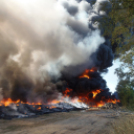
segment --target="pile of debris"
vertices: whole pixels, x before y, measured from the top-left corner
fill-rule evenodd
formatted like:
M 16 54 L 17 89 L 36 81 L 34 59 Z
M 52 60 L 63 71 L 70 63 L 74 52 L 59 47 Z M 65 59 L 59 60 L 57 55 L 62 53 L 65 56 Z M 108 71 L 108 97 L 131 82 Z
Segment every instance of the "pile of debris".
M 121 103 L 112 104 L 114 103 L 105 103 L 105 105 L 100 108 L 103 109 L 115 109 L 119 108 L 120 104 Z
M 70 104 L 66 103 L 59 103 L 55 105 L 57 106 L 53 105 L 54 106 L 50 105 L 33 105 L 18 103 L 17 105 L 15 104 L 11 104 L 11 105 L 6 107 L 4 106 L 0 106 L 0 119 L 7 119 L 18 118 L 22 118 L 34 116 L 39 115 L 50 113 L 59 112 L 67 112 L 77 110 L 82 110 L 86 108 L 78 108 Z

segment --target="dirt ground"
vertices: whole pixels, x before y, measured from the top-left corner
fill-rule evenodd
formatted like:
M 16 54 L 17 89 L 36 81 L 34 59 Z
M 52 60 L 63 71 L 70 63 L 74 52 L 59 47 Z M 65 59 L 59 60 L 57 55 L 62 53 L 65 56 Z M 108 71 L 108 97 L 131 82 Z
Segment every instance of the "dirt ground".
M 5 120 L 0 120 L 0 134 L 111 134 L 113 130 L 112 125 L 112 123 L 118 121 L 118 123 L 120 119 L 125 116 L 131 115 L 131 113 L 125 112 L 118 110 L 85 110 L 81 111 L 75 111 L 63 113 L 57 113 L 47 114 L 36 117 L 19 119 Z

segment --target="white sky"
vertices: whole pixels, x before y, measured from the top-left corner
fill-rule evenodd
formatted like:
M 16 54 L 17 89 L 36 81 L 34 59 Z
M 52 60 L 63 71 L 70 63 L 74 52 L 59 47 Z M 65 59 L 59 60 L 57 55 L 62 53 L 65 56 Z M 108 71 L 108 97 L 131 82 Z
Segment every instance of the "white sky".
M 103 78 L 107 81 L 107 85 L 111 92 L 114 92 L 116 88 L 118 82 L 118 78 L 116 74 L 114 74 L 116 68 L 118 68 L 121 63 L 120 64 L 119 60 L 115 60 L 113 63 L 113 66 L 109 68 L 109 72 L 108 73 L 103 75 Z

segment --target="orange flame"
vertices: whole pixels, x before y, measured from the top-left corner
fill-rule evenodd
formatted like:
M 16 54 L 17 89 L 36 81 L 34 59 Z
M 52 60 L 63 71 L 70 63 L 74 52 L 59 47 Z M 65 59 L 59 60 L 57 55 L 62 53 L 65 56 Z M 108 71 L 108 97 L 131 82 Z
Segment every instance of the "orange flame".
M 78 77 L 80 78 L 85 78 L 90 79 L 89 73 L 92 72 L 98 71 L 97 70 L 95 67 L 91 69 L 87 69 L 82 73 L 83 74 Z
M 42 103 L 40 102 L 32 102 L 34 103 L 19 101 L 21 100 L 14 101 L 10 98 L 6 99 L 4 99 L 0 101 L 0 106 L 2 106 L 2 105 L 6 107 L 9 106 L 14 103 L 14 105 L 15 103 L 18 107 L 20 102 L 22 104 L 34 105 L 32 106 L 37 105 L 42 105 Z
M 82 94 L 82 93 L 77 96 L 78 97 L 78 101 L 76 101 L 81 103 L 82 102 L 90 106 L 95 107 L 102 107 L 107 103 L 111 103 L 115 104 L 121 101 L 117 99 L 105 98 L 105 96 L 102 96 L 100 100 L 96 99 L 97 95 L 103 91 L 102 89 L 97 89 L 97 90 L 89 92 L 85 93 L 87 94 Z M 68 88 L 67 88 L 65 92 L 64 91 L 65 95 L 64 93 L 65 98 L 66 96 L 69 97 L 69 96 L 68 92 L 69 93 L 73 90 Z M 89 97 L 89 94 L 93 94 L 93 96 L 91 97 Z M 74 97 L 76 97 L 75 95 Z
M 78 77 L 81 78 L 85 78 L 90 79 L 89 74 L 90 70 L 88 69 L 86 69 L 81 76 Z
M 50 104 L 56 104 L 61 102 L 58 100 L 54 100 L 50 102 L 52 103 Z
M 56 106 L 50 106 L 52 107 L 48 107 L 51 109 L 56 108 Z
M 72 92 L 72 89 L 66 88 L 66 89 L 63 93 L 65 97 L 69 97 L 69 93 Z
M 41 107 L 38 107 L 37 110 L 41 110 Z
M 100 92 L 101 94 L 101 89 L 99 90 L 92 91 L 93 97 L 93 98 L 97 98 L 96 97 Z
M 103 91 L 102 89 L 98 89 L 96 90 L 84 93 L 80 93 L 76 96 L 75 95 L 72 97 L 77 97 L 79 99 L 76 101 L 81 103 L 82 102 L 90 106 L 95 107 L 101 107 L 105 105 L 105 103 L 111 103 L 115 104 L 119 102 L 120 102 L 120 100 L 108 98 L 105 98 L 105 96 L 102 96 L 100 100 L 96 99 L 98 97 L 97 95 L 101 93 Z M 10 98 L 6 99 L 4 99 L 0 101 L 0 106 L 4 105 L 4 106 L 8 107 L 6 106 L 10 106 L 10 104 L 15 103 L 17 107 L 18 105 L 19 107 L 19 103 L 24 104 L 33 105 L 34 108 L 36 104 L 37 105 L 39 106 L 43 104 L 44 103 L 38 102 L 24 102 L 19 100 L 15 101 L 14 101 Z M 90 75 L 90 72 L 94 72 L 98 70 L 95 68 L 91 68 L 93 69 L 86 69 L 83 73 L 83 74 L 78 77 L 81 78 L 85 78 L 89 79 L 92 78 L 88 75 Z M 67 89 L 63 92 L 63 98 L 66 97 L 70 97 L 70 94 L 73 90 L 69 88 L 65 88 Z M 49 104 L 56 104 L 62 102 L 63 102 L 62 99 L 60 100 L 54 100 L 50 102 L 47 103 Z M 37 110 L 40 110 L 41 108 L 42 107 L 38 107 Z M 51 108 L 55 108 L 55 106 L 50 106 L 52 107 L 48 107 Z M 73 101 L 75 102 L 75 98 L 74 101 L 72 98 L 72 102 Z M 89 95 L 92 94 L 91 96 Z
M 14 101 L 10 98 L 6 99 L 7 100 L 4 99 L 0 101 L 0 106 L 5 105 L 3 106 L 7 106 L 6 107 L 13 103 L 19 103 L 20 101 L 21 100 Z

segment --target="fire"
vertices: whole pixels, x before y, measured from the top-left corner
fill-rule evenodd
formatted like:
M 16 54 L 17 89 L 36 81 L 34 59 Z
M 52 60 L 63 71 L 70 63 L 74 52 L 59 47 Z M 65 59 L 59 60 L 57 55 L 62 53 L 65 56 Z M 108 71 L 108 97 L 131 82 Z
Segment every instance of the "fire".
M 98 69 L 94 68 L 91 68 L 93 69 L 87 69 L 82 73 L 83 74 L 78 77 L 81 78 L 85 78 L 90 79 L 89 73 L 92 72 L 94 72 Z
M 52 106 L 61 102 L 64 102 L 65 98 L 69 98 L 70 101 L 74 103 L 84 103 L 89 106 L 96 107 L 101 107 L 105 105 L 107 103 L 111 103 L 115 104 L 121 101 L 114 98 L 113 99 L 108 97 L 97 95 L 104 91 L 101 89 L 92 90 L 88 91 L 85 91 L 81 93 L 76 93 L 78 94 L 73 93 L 73 89 L 67 88 L 66 89 L 62 94 L 63 94 L 63 95 L 61 99 L 53 100 L 47 103 L 47 104 L 51 106 L 48 108 L 55 108 L 55 106 Z M 4 99 L 0 101 L 0 106 L 4 106 L 6 107 L 11 105 L 9 104 L 15 103 L 17 107 L 18 106 L 21 104 L 26 104 L 34 106 L 32 107 L 38 106 L 37 110 L 41 110 L 41 105 L 44 105 L 44 103 L 38 102 L 24 102 L 19 100 L 15 101 L 14 101 L 10 98 L 6 99 Z M 83 78 L 91 79 L 90 74 L 91 73 L 97 71 L 96 67 L 91 69 L 86 69 L 83 73 L 83 74 L 79 76 L 80 79 Z
M 101 89 L 99 90 L 92 91 L 93 97 L 93 98 L 97 98 L 96 97 L 100 92 L 101 94 Z
M 37 109 L 37 110 L 41 110 L 41 109 L 40 105 Z
M 34 103 L 20 101 L 19 99 L 16 101 L 14 101 L 10 98 L 6 98 L 8 99 L 4 99 L 0 101 L 0 106 L 2 106 L 2 105 L 6 107 L 9 106 L 14 103 L 15 104 L 17 105 L 15 106 L 19 106 L 19 103 L 23 104 L 34 105 L 32 106 L 38 105 L 42 105 L 42 103 L 40 102 L 35 103 L 37 102 L 32 102 Z
M 85 74 L 81 76 L 78 77 L 81 78 L 85 78 L 89 79 L 91 78 L 87 75 Z
M 100 101 L 97 103 L 95 103 L 97 104 L 92 107 L 103 107 L 105 104 L 105 102 L 101 100 L 102 101 Z
M 84 103 L 89 106 L 94 107 L 102 107 L 107 103 L 111 103 L 115 104 L 121 101 L 116 99 L 106 98 L 105 96 L 101 96 L 101 98 L 99 99 L 97 99 L 97 95 L 101 93 L 103 90 L 102 89 L 98 89 L 90 92 L 88 92 L 85 94 L 82 93 L 77 96 L 73 96 L 75 97 L 79 97 L 78 98 L 77 102 L 82 103 Z M 69 93 L 72 92 L 72 89 L 67 88 L 64 92 L 63 94 L 66 98 L 66 96 L 69 97 Z M 75 102 L 75 99 L 72 99 L 72 102 Z M 92 97 L 89 95 L 92 94 Z
M 69 93 L 72 92 L 72 89 L 66 88 L 66 89 L 63 93 L 65 97 L 69 97 Z
M 54 104 L 60 103 L 60 101 L 58 100 L 54 100 L 49 103 Z
M 111 103 L 115 104 L 120 102 L 121 101 L 117 99 L 113 99 L 109 98 L 108 99 L 103 96 L 101 99 L 102 100 L 97 100 L 97 98 L 96 100 L 97 94 L 102 93 L 100 92 L 104 90 L 99 89 L 94 91 L 93 91 L 86 94 L 87 95 L 82 94 L 73 99 L 73 98 L 69 100 L 73 103 L 84 103 L 89 106 L 94 107 L 101 107 L 105 105 L 105 103 Z M 5 99 L 1 101 L 0 102 L 0 106 L 5 106 L 5 107 L 9 106 L 14 103 L 15 104 L 17 105 L 15 106 L 19 106 L 20 103 L 23 104 L 33 105 L 34 108 L 36 105 L 40 107 L 37 108 L 37 110 L 41 110 L 41 105 L 43 105 L 42 103 L 38 102 L 39 103 L 34 103 L 26 102 L 26 103 L 19 100 L 15 101 L 14 101 L 10 98 L 6 99 Z M 52 109 L 57 107 L 55 106 L 53 106 L 53 104 L 57 104 L 61 102 L 64 102 L 64 98 L 70 98 L 68 96 L 70 95 L 66 94 L 68 95 L 65 94 L 64 97 L 63 96 L 61 100 L 54 100 L 48 103 L 51 106 L 48 108 Z M 70 90 L 67 88 L 65 92 L 66 93 L 70 93 L 69 91 L 73 91 L 71 90 Z M 89 94 L 93 94 L 92 98 L 89 97 Z
M 56 106 L 50 106 L 52 107 L 48 107 L 51 109 L 56 108 Z
M 21 100 L 14 101 L 10 98 L 6 99 L 4 99 L 0 101 L 0 106 L 5 105 L 3 106 L 7 106 L 6 107 L 13 103 L 19 103 L 20 101 Z
M 86 69 L 81 76 L 78 77 L 81 78 L 85 78 L 90 79 L 89 74 L 90 70 L 88 69 Z
M 120 102 L 120 100 L 116 99 L 111 100 L 113 99 L 108 99 L 107 102 L 110 103 L 111 103 L 115 104 Z

